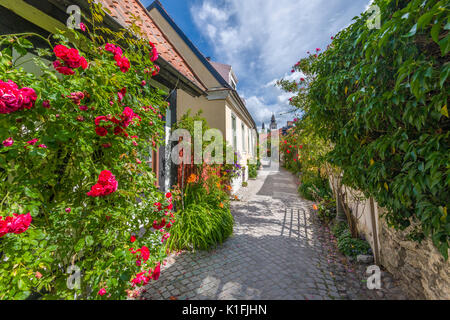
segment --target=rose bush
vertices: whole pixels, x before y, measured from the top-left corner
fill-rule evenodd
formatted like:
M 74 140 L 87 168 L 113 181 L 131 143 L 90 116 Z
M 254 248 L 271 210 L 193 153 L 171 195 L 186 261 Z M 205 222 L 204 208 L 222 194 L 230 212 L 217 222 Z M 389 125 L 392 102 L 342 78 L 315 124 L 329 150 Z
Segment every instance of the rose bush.
M 171 194 L 161 195 L 155 186 L 155 176 L 144 160 L 160 142 L 163 135 L 163 118 L 168 105 L 164 99 L 165 93 L 147 85 L 156 67 L 153 62 L 157 56 L 154 46 L 135 37 L 128 31 L 113 32 L 100 26 L 104 12 L 94 4 L 95 21 L 83 25 L 85 32 L 68 31 L 53 35 L 47 40 L 35 34 L 7 35 L 0 36 L 0 171 L 0 299 L 22 299 L 39 297 L 43 299 L 89 299 L 126 298 L 126 291 L 159 277 L 160 264 L 166 255 L 164 243 L 170 235 L 163 221 L 173 219 Z M 28 51 L 35 54 L 34 62 L 40 69 L 39 77 L 19 67 Z M 66 270 L 72 265 L 78 267 L 81 273 L 79 288 L 76 280 L 77 274 L 69 275 Z M 49 48 L 35 48 L 31 40 L 39 37 Z M 161 228 L 157 230 L 151 228 L 155 220 Z M 120 43 L 111 44 L 106 35 Z M 13 49 L 20 55 L 13 60 Z M 109 52 L 114 45 L 114 56 Z

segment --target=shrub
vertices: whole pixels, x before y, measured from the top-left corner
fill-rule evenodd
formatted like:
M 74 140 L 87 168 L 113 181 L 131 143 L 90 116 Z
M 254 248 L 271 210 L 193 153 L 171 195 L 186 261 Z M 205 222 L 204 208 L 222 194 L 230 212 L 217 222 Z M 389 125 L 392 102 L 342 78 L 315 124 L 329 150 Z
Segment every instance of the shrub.
M 349 230 L 344 230 L 338 238 L 338 247 L 339 251 L 348 256 L 355 258 L 361 254 L 371 254 L 372 252 L 371 248 L 368 242 L 364 240 L 356 238 L 352 238 L 351 234 Z
M 331 230 L 335 237 L 338 238 L 347 230 L 348 230 L 348 227 L 346 222 L 341 221 L 341 222 L 336 223 L 332 226 Z
M 212 248 L 223 242 L 232 234 L 234 221 L 227 204 L 222 207 L 214 207 L 207 203 L 190 203 L 184 210 L 177 213 L 176 218 L 177 222 L 171 230 L 171 236 L 168 241 L 167 245 L 170 250 L 191 250 L 196 249 L 207 250 Z
M 184 204 L 184 208 L 177 213 L 177 223 L 171 230 L 171 237 L 168 243 L 169 250 L 196 249 L 201 249 L 206 250 L 217 245 L 225 240 L 231 235 L 234 221 L 229 208 L 229 197 L 226 191 L 226 187 L 221 184 L 222 179 L 216 175 L 207 175 L 206 179 L 193 174 L 187 180 L 187 184 L 184 192 L 183 203 L 177 203 L 181 209 Z
M 250 179 L 256 179 L 258 174 L 257 171 L 258 165 L 252 164 L 248 164 L 249 176 Z
M 159 264 L 165 257 L 164 241 L 167 233 L 150 231 L 154 219 L 161 225 L 163 217 L 170 214 L 172 205 L 170 195 L 166 198 L 155 187 L 155 176 L 143 161 L 164 135 L 163 117 L 167 106 L 162 92 L 146 85 L 156 67 L 148 55 L 154 50 L 148 43 L 137 39 L 123 31 L 116 33 L 102 28 L 103 38 L 108 34 L 112 39 L 121 41 L 120 46 L 108 44 L 97 33 L 98 27 L 84 33 L 73 31 L 53 35 L 50 40 L 41 38 L 53 52 L 47 48 L 34 49 L 30 37 L 41 37 L 33 34 L 0 36 L 0 141 L 4 141 L 0 149 L 0 260 L 0 299 L 24 299 L 36 293 L 43 299 L 73 299 L 75 295 L 82 299 L 126 298 L 126 290 L 158 278 Z M 38 55 L 34 60 L 43 73 L 39 78 L 17 66 L 29 50 Z M 81 270 L 81 285 L 72 289 L 67 287 L 67 268 L 73 265 Z M 95 26 L 100 24 L 104 13 L 96 4 L 94 8 Z M 143 226 L 147 231 L 140 237 L 130 237 Z M 12 48 L 20 55 L 12 60 Z M 47 65 L 42 58 L 53 60 L 54 64 Z
M 303 174 L 301 178 L 301 182 L 298 189 L 299 194 L 305 199 L 319 201 L 326 198 L 331 198 L 332 194 L 331 189 L 329 185 L 328 179 L 312 174 L 308 172 Z
M 326 199 L 322 201 L 321 201 L 317 207 L 318 207 L 317 214 L 319 218 L 323 223 L 328 224 L 336 217 L 336 204 L 335 200 L 331 199 Z

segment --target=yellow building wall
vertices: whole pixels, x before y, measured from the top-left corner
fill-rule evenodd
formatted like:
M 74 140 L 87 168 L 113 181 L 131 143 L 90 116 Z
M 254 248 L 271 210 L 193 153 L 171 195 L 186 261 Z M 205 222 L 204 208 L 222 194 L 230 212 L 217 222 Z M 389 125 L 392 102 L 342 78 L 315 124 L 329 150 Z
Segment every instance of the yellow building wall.
M 226 133 L 225 120 L 225 100 L 213 100 L 209 101 L 205 96 L 197 97 L 193 97 L 181 90 L 177 90 L 177 121 L 191 108 L 191 115 L 194 115 L 197 111 L 202 110 L 203 112 L 202 116 L 206 119 L 211 129 L 212 128 L 219 129 L 225 137 Z

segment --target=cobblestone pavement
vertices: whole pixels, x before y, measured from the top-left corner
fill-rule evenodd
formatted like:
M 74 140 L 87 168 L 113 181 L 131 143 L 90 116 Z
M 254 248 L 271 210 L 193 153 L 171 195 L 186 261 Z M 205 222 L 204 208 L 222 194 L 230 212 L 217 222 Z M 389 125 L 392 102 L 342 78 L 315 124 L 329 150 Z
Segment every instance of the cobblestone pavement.
M 240 200 L 232 203 L 232 212 L 235 219 L 234 235 L 223 244 L 208 252 L 185 252 L 169 257 L 162 270 L 160 279 L 146 287 L 141 295 L 141 299 L 231 300 L 236 299 L 250 300 L 254 299 L 269 300 L 365 299 L 405 299 L 395 280 L 387 272 L 382 272 L 382 290 L 367 290 L 365 270 L 367 266 L 353 264 L 337 251 L 335 240 L 329 229 L 317 222 L 311 211 L 312 203 L 298 197 L 296 179 L 288 172 L 282 169 L 278 172 L 270 171 L 260 171 L 257 180 L 250 180 L 247 188 L 242 188 L 238 194 Z

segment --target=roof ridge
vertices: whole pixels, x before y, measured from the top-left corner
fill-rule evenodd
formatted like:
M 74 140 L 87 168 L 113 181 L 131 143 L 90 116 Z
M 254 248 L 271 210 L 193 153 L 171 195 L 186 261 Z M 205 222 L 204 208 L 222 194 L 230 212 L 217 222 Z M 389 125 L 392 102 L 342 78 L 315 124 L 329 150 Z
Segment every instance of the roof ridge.
M 220 84 L 224 86 L 225 88 L 232 89 L 229 84 L 212 65 L 205 56 L 187 36 L 175 22 L 171 16 L 167 12 L 164 8 L 159 0 L 154 0 L 154 2 L 147 7 L 148 12 L 155 7 L 161 14 L 169 23 L 175 31 L 188 46 L 217 80 L 218 80 Z

